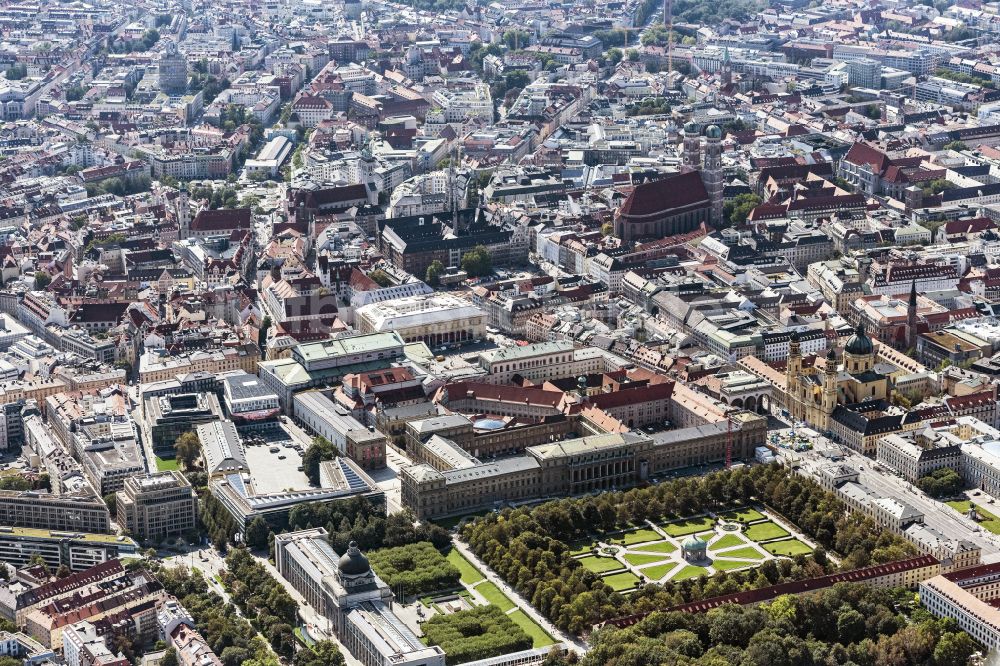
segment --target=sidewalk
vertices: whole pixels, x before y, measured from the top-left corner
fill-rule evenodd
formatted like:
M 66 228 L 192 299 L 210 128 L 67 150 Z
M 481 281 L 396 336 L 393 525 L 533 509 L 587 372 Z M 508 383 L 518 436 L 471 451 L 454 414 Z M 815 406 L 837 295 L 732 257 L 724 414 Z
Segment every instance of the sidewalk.
M 453 539 L 453 546 L 481 572 L 487 580 L 494 584 L 521 610 L 533 621 L 541 627 L 558 642 L 563 643 L 582 656 L 589 649 L 585 642 L 556 628 L 551 622 L 537 611 L 473 553 L 464 542 L 456 536 Z

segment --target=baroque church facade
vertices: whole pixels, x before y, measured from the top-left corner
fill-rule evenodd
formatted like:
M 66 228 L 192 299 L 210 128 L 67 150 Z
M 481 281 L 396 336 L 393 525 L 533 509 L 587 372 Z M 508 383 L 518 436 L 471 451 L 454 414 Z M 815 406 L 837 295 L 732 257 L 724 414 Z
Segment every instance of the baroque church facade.
M 887 399 L 890 387 L 889 377 L 876 369 L 876 351 L 872 339 L 866 334 L 863 325 L 859 325 L 844 347 L 842 363 L 838 363 L 835 348 L 829 348 L 823 368 L 804 367 L 800 347 L 799 334 L 793 331 L 789 344 L 789 354 L 786 371 L 786 405 L 791 417 L 796 420 L 803 421 L 822 431 L 829 430 L 831 416 L 838 405 L 848 405 L 870 400 L 882 400 Z

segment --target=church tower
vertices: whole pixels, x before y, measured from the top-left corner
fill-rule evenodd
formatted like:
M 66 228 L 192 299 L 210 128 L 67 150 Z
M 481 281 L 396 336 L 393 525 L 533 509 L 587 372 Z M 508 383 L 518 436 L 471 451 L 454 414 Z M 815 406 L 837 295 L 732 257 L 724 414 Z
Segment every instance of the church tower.
M 696 124 L 692 122 L 689 122 L 684 125 L 683 134 L 682 172 L 685 173 L 701 169 L 701 137 Z
M 826 363 L 824 373 L 824 383 L 822 399 L 822 408 L 824 413 L 828 416 L 833 412 L 837 405 L 838 374 L 839 375 L 836 355 L 834 347 L 830 347 L 826 357 Z
M 802 370 L 802 360 L 800 348 L 800 337 L 798 331 L 793 331 L 790 336 L 789 345 L 789 352 L 786 371 L 786 376 L 789 392 L 791 392 L 793 382 L 797 382 Z
M 181 183 L 178 194 L 175 200 L 175 216 L 177 220 L 178 228 L 178 239 L 183 240 L 187 238 L 190 232 L 190 222 L 189 197 L 186 183 Z
M 908 350 L 914 349 L 916 345 L 917 325 L 917 293 L 915 285 L 915 281 L 911 281 L 911 290 L 908 303 L 907 312 L 906 344 Z
M 702 179 L 710 198 L 711 206 L 711 223 L 716 229 L 720 228 L 723 222 L 724 199 L 722 194 L 724 189 L 722 163 L 722 130 L 716 125 L 710 125 L 706 131 L 706 139 L 704 165 L 702 171 Z
M 800 346 L 800 337 L 798 331 L 791 331 L 789 342 L 789 351 L 786 369 L 786 406 L 793 418 L 802 418 L 798 406 L 799 400 L 798 389 L 802 368 L 802 360 Z
M 728 47 L 727 45 L 724 49 L 723 58 L 723 67 L 721 77 L 721 82 L 724 87 L 728 87 L 732 82 L 732 69 L 730 55 Z

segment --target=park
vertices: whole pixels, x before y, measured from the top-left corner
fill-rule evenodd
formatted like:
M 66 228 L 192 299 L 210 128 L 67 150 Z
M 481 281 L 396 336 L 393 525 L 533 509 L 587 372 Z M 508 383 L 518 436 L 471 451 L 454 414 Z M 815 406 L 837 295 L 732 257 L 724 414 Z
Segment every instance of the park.
M 770 559 L 809 554 L 814 548 L 793 535 L 764 512 L 753 508 L 742 508 L 656 524 L 650 521 L 627 529 L 598 535 L 572 544 L 572 555 L 584 568 L 597 574 L 616 592 L 627 593 L 646 583 L 662 583 L 668 581 L 679 581 L 701 576 L 712 576 L 719 572 L 755 568 Z

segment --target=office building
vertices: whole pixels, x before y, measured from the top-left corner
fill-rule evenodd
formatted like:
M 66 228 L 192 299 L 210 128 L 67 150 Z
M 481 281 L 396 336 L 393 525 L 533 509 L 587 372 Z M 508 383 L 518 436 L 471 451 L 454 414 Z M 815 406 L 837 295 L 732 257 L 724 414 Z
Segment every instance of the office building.
M 165 471 L 127 478 L 123 490 L 118 492 L 116 503 L 118 524 L 127 532 L 145 540 L 157 540 L 163 537 L 177 535 L 194 530 L 197 523 L 197 496 L 187 479 L 179 471 Z

